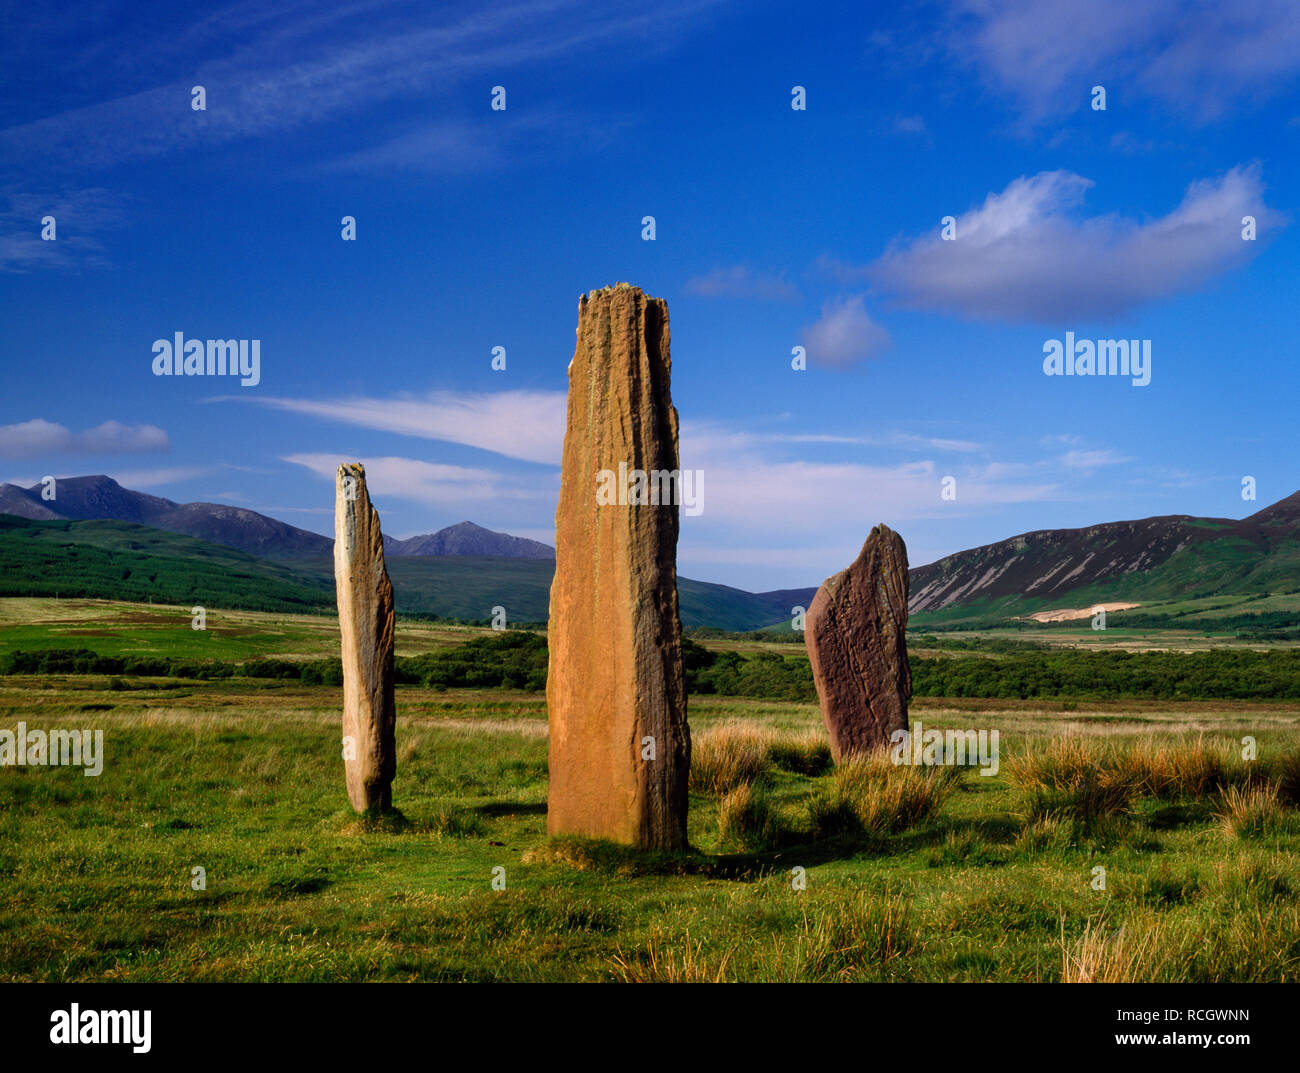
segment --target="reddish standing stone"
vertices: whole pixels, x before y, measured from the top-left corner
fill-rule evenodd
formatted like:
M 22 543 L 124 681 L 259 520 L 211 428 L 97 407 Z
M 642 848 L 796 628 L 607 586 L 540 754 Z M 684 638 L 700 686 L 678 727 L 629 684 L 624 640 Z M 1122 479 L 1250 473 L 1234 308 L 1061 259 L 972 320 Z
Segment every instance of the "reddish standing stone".
M 907 554 L 903 539 L 883 524 L 874 527 L 854 564 L 822 583 L 805 617 L 805 641 L 834 760 L 886 746 L 893 731 L 908 729 L 908 703 L 913 689 L 906 648 L 909 584 Z

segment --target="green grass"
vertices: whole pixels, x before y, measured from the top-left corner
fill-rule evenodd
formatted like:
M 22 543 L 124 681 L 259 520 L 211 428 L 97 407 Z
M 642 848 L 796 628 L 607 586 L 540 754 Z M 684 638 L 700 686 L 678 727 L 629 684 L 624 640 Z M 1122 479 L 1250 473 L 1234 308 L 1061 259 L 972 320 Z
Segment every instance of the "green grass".
M 268 657 L 296 660 L 312 660 L 338 656 L 338 622 L 333 607 L 318 613 L 292 614 L 207 608 L 205 630 L 193 630 L 192 604 L 127 603 L 105 600 L 64 600 L 0 597 L 0 655 L 18 650 L 87 649 L 107 657 L 164 655 L 176 658 L 236 662 Z M 396 655 L 412 656 L 439 651 L 491 633 L 475 626 L 400 620 L 396 640 Z
M 1092 703 L 1070 711 L 1028 702 L 919 702 L 915 710 L 929 727 L 999 727 L 1004 764 L 997 778 L 889 769 L 855 777 L 826 767 L 815 705 L 718 697 L 691 701 L 693 736 L 759 742 L 739 777 L 691 791 L 689 854 L 644 854 L 606 843 L 546 837 L 546 714 L 539 693 L 399 688 L 397 805 L 407 824 L 370 825 L 350 812 L 341 781 L 338 690 L 269 681 L 134 682 L 131 691 L 110 691 L 102 678 L 0 678 L 0 726 L 103 728 L 107 765 L 98 780 L 69 769 L 0 769 L 0 980 L 824 980 L 1295 979 L 1300 961 L 1300 835 L 1290 801 L 1227 800 L 1222 778 L 1172 785 L 1158 778 L 1173 765 L 1204 773 L 1209 749 L 1229 766 L 1244 733 L 1258 738 L 1260 771 L 1282 781 L 1300 717 L 1294 707 L 1245 704 Z M 1034 807 L 1035 780 L 1011 763 L 1064 733 L 1115 770 L 1145 774 L 1124 807 L 1085 823 L 1065 812 Z M 839 795 L 848 800 L 848 822 L 818 825 L 820 803 Z M 897 788 L 918 778 L 942 785 L 927 797 Z M 207 890 L 191 890 L 192 868 L 206 869 Z M 1092 890 L 1093 868 L 1106 867 L 1107 890 Z M 1069 787 L 1069 757 L 1049 768 Z M 495 867 L 505 868 L 506 889 L 491 889 Z M 806 890 L 791 888 L 794 868 L 805 870 Z

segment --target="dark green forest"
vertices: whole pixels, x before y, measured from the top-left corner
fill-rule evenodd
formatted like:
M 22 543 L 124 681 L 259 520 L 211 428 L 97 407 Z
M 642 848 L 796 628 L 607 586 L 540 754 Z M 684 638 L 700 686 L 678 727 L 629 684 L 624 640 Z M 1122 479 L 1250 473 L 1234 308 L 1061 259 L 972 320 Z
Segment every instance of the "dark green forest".
M 1295 700 L 1300 697 L 1300 650 L 1212 649 L 1193 653 L 1059 650 L 996 640 L 980 655 L 944 655 L 910 658 L 915 696 L 1017 699 L 1045 698 L 1186 700 L 1199 699 Z M 209 679 L 236 677 L 296 680 L 305 684 L 341 684 L 339 660 L 294 661 L 265 659 L 236 663 L 153 656 L 103 657 L 83 648 L 15 652 L 0 657 L 0 674 L 78 674 Z M 545 637 L 525 630 L 510 630 L 433 653 L 395 660 L 397 683 L 436 688 L 508 688 L 539 691 L 546 687 L 547 653 Z M 808 659 L 771 652 L 714 652 L 687 638 L 683 641 L 688 690 L 693 694 L 801 701 L 817 700 Z

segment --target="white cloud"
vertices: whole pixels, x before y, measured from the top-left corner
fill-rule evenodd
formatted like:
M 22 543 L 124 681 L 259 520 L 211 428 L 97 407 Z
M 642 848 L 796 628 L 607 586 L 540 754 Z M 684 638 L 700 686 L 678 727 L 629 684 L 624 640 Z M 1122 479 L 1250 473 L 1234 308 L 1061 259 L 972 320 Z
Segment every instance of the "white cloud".
M 367 487 L 373 498 L 397 499 L 432 506 L 451 508 L 472 503 L 511 501 L 539 501 L 552 509 L 558 495 L 558 474 L 532 479 L 508 476 L 495 470 L 442 464 L 401 457 L 388 456 L 358 459 L 365 465 Z M 332 453 L 299 453 L 283 456 L 283 460 L 306 468 L 317 476 L 334 482 L 339 464 L 359 460 L 348 454 Z
M 127 471 L 115 471 L 111 476 L 123 487 L 134 489 L 145 489 L 169 485 L 194 479 L 212 473 L 212 467 L 202 466 L 183 467 L 179 466 Z
M 1093 182 L 1064 170 L 1015 179 L 1003 192 L 990 194 L 982 206 L 958 217 L 954 241 L 944 241 L 936 230 L 888 250 L 867 269 L 875 282 L 897 295 L 904 305 L 974 318 L 1055 322 L 1071 318 L 1113 315 L 1193 288 L 1250 260 L 1284 219 L 1264 204 L 1259 166 L 1236 167 L 1220 178 L 1191 183 L 1181 203 L 1167 215 L 1145 222 L 1110 215 L 1079 219 L 1071 214 Z M 1246 214 L 1256 217 L 1260 242 L 1242 241 L 1241 220 Z
M 80 433 L 74 433 L 65 426 L 39 419 L 0 427 L 0 458 L 11 459 L 50 455 L 84 454 L 105 455 L 136 453 L 165 452 L 170 449 L 169 438 L 164 430 L 152 425 L 127 426 L 112 420 Z
M 211 401 L 251 402 L 276 409 L 386 432 L 466 445 L 511 458 L 554 465 L 560 462 L 566 415 L 567 393 L 559 392 L 517 390 L 478 394 L 471 393 L 433 392 L 423 396 L 403 395 L 385 398 L 361 397 L 321 400 L 268 397 L 224 396 Z
M 743 533 L 752 545 L 757 533 L 767 534 L 777 546 L 786 546 L 794 537 L 843 532 L 848 546 L 860 542 L 873 524 L 946 516 L 1008 504 L 1048 499 L 1057 493 L 1057 485 L 1036 466 L 959 465 L 939 467 L 933 459 L 923 458 L 888 464 L 853 461 L 817 462 L 792 456 L 789 447 L 727 423 L 682 423 L 680 465 L 704 471 L 704 512 L 696 518 L 682 517 L 684 539 L 689 535 L 694 548 L 706 541 L 716 546 L 729 546 L 733 536 Z M 959 478 L 958 504 L 940 500 L 941 478 L 951 473 Z
M 883 350 L 889 344 L 889 336 L 886 330 L 872 320 L 863 308 L 863 297 L 858 297 L 829 301 L 823 306 L 820 319 L 814 324 L 805 328 L 803 336 L 809 362 L 816 365 L 844 367 L 857 363 Z

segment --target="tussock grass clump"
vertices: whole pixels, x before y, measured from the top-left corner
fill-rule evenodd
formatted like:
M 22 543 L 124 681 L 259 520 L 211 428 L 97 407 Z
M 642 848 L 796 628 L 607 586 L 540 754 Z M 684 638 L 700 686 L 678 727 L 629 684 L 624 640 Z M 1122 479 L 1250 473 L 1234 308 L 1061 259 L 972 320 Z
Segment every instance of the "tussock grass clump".
M 690 775 L 690 789 L 700 792 L 721 795 L 729 792 L 741 785 L 754 782 L 767 768 L 767 744 L 762 730 L 737 723 L 727 723 L 715 729 L 702 733 L 692 741 Z
M 791 939 L 777 938 L 771 951 L 760 954 L 759 978 L 776 981 L 805 982 L 879 981 L 902 978 L 901 959 L 920 948 L 910 901 L 901 893 L 888 891 L 852 891 L 806 909 Z
M 733 978 L 729 973 L 731 949 L 716 953 L 706 949 L 704 940 L 692 940 L 688 931 L 681 941 L 675 943 L 665 931 L 656 926 L 642 948 L 633 952 L 625 952 L 620 948 L 612 960 L 616 978 L 625 983 L 721 983 Z
M 854 890 L 816 897 L 792 923 L 791 929 L 776 932 L 758 945 L 744 945 L 732 940 L 725 945 L 712 945 L 693 937 L 688 929 L 676 937 L 657 925 L 643 944 L 630 953 L 620 948 L 612 960 L 616 978 L 626 982 L 722 982 L 734 980 L 759 980 L 773 982 L 829 982 L 897 980 L 905 978 L 904 960 L 923 946 L 916 929 L 911 902 L 901 893 Z
M 452 807 L 440 810 L 431 817 L 427 828 L 434 834 L 442 838 L 460 839 L 481 837 L 484 833 L 483 821 L 473 813 L 463 808 Z
M 1195 740 L 1178 742 L 1149 737 L 1143 738 L 1126 748 L 1113 750 L 1108 759 L 1116 772 L 1132 780 L 1141 795 L 1170 800 L 1182 796 L 1197 798 L 1213 793 L 1231 781 L 1238 781 L 1246 776 L 1239 762 L 1234 764 L 1234 752 L 1225 744 L 1211 744 L 1199 736 Z
M 857 834 L 883 835 L 897 833 L 927 821 L 937 813 L 954 788 L 960 773 L 957 769 L 893 764 L 885 750 L 846 758 L 835 770 L 829 790 L 809 799 L 809 819 L 813 834 L 818 837 Z
M 1277 982 L 1294 980 L 1300 963 L 1300 908 L 1281 902 L 1267 905 L 1253 905 L 1240 912 L 1208 914 L 1180 906 L 1157 914 L 1148 908 L 1116 928 L 1103 918 L 1088 923 L 1079 937 L 1070 943 L 1062 921 L 1062 981 L 1113 983 L 1150 982 Z
M 1094 743 L 1079 737 L 1066 737 L 1034 746 L 1008 760 L 1007 767 L 1012 777 L 1027 793 L 1026 813 L 1031 822 L 1044 817 L 1059 816 L 1091 824 L 1101 818 L 1128 812 L 1141 787 L 1140 777 L 1133 770 L 1118 768 L 1114 762 L 1115 749 L 1108 744 Z
M 722 797 L 718 810 L 718 827 L 721 842 L 749 852 L 763 851 L 775 848 L 788 838 L 789 833 L 782 823 L 780 813 L 768 793 L 759 783 L 741 783 Z
M 766 738 L 767 749 L 766 760 L 772 766 L 793 773 L 813 777 L 821 775 L 829 771 L 832 765 L 831 749 L 825 732 L 820 729 L 797 734 L 769 733 Z
M 1300 750 L 1284 753 L 1270 764 L 1244 762 L 1234 742 L 1209 742 L 1202 735 L 1186 742 L 1149 736 L 1123 746 L 1076 736 L 1053 740 L 1009 759 L 1007 766 L 1014 780 L 1028 793 L 1030 817 L 1057 811 L 1085 820 L 1129 813 L 1134 799 L 1208 801 L 1214 796 L 1234 791 L 1234 800 L 1264 800 L 1246 792 L 1272 786 L 1280 805 L 1300 801 Z
M 1289 900 L 1295 897 L 1296 891 L 1289 873 L 1290 862 L 1283 856 L 1273 857 L 1266 861 L 1252 856 L 1242 856 L 1216 864 L 1212 881 L 1208 889 L 1229 910 Z
M 1185 961 L 1168 940 L 1161 923 L 1140 919 L 1113 929 L 1104 918 L 1088 923 L 1080 937 L 1072 943 L 1067 940 L 1064 919 L 1062 919 L 1061 943 L 1062 957 L 1061 981 L 1067 983 L 1125 983 L 1154 981 L 1159 971 L 1167 978 L 1175 960 Z M 1177 979 L 1182 970 L 1181 963 L 1173 971 L 1173 978 Z
M 796 733 L 765 730 L 739 722 L 730 722 L 697 735 L 692 742 L 690 788 L 696 792 L 723 795 L 776 769 L 807 776 L 817 776 L 830 769 L 831 753 L 825 734 L 819 730 Z
M 1005 851 L 992 843 L 985 833 L 975 829 L 949 829 L 942 843 L 929 853 L 927 865 L 932 868 L 973 865 L 983 865 L 996 866 L 1006 863 L 1007 857 Z
M 1194 872 L 1178 874 L 1171 869 L 1167 863 L 1162 862 L 1161 866 L 1154 874 L 1146 876 L 1140 881 L 1136 894 L 1136 900 L 1141 904 L 1157 908 L 1186 904 L 1194 900 L 1202 888 L 1202 882 L 1200 876 Z
M 1300 807 L 1300 748 L 1286 751 L 1267 766 L 1268 777 L 1278 789 L 1281 800 L 1294 807 Z
M 1031 816 L 1018 833 L 1015 843 L 1015 848 L 1017 852 L 1031 858 L 1039 854 L 1063 850 L 1072 845 L 1075 840 L 1075 824 L 1065 817 L 1058 814 L 1047 814 Z
M 1240 838 L 1249 838 L 1285 832 L 1295 826 L 1295 819 L 1286 809 L 1278 787 L 1272 783 L 1263 785 L 1229 787 L 1222 792 L 1214 814 L 1226 834 Z
M 1182 977 L 1189 982 L 1294 982 L 1300 972 L 1300 907 L 1278 902 L 1266 905 L 1257 904 L 1244 908 L 1241 912 L 1204 917 L 1191 918 L 1183 945 L 1187 952 L 1183 962 L 1187 965 Z M 1171 973 L 1165 979 L 1178 980 Z
M 1034 789 L 1029 796 L 1026 808 L 1029 819 L 1057 815 L 1088 825 L 1129 813 L 1137 790 L 1130 781 L 1109 772 L 1102 771 L 1083 777 L 1075 784 L 1062 787 Z

